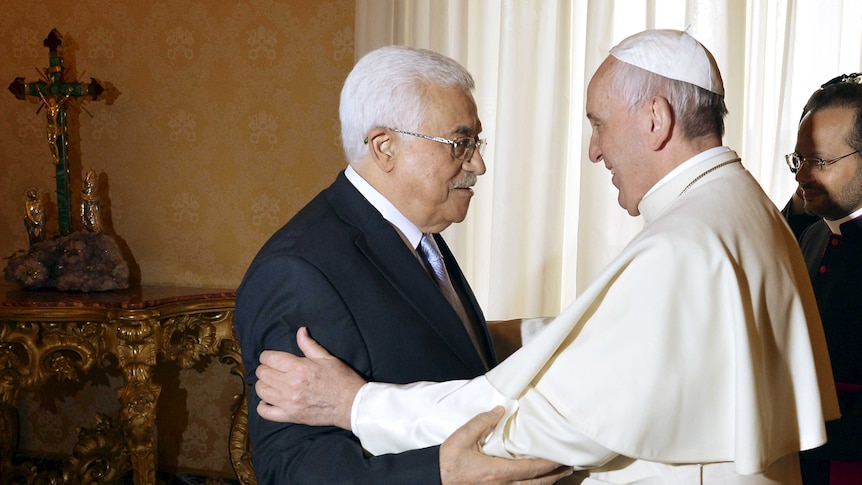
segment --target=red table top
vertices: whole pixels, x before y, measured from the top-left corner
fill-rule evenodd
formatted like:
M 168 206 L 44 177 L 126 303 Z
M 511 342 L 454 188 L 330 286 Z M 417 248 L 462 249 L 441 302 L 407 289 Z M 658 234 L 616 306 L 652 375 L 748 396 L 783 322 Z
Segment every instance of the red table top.
M 235 289 L 205 288 L 145 285 L 127 289 L 101 292 L 67 292 L 55 290 L 24 290 L 5 282 L 0 282 L 0 310 L 7 308 L 108 308 L 124 310 L 141 309 L 168 303 L 196 300 L 235 298 Z

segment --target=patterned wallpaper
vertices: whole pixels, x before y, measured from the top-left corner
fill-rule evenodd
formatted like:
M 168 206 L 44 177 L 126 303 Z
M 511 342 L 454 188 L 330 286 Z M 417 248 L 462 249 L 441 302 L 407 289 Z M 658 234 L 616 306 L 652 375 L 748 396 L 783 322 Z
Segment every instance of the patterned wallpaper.
M 107 0 L 47 1 L 39 2 L 0 1 L 0 81 L 5 88 L 18 76 L 32 83 L 48 65 L 48 50 L 42 42 L 54 27 L 62 34 L 66 73 L 86 83 L 92 76 L 120 92 L 115 102 L 87 101 L 80 110 L 69 110 L 73 205 L 80 198 L 82 173 L 91 168 L 99 175 L 104 220 L 129 246 L 146 284 L 235 288 L 260 245 L 310 198 L 330 183 L 344 163 L 338 136 L 337 106 L 341 83 L 353 64 L 354 0 L 285 0 L 136 2 Z M 56 202 L 54 168 L 46 137 L 46 116 L 37 103 L 19 100 L 3 88 L 0 101 L 0 257 L 27 247 L 27 234 L 23 222 L 25 189 L 36 186 Z M 48 225 L 57 228 L 56 217 L 49 212 Z
M 354 0 L 173 0 L 162 2 L 98 0 L 23 2 L 0 0 L 0 81 L 5 88 L 18 76 L 36 82 L 48 64 L 48 50 L 42 42 L 55 27 L 62 36 L 67 74 L 87 83 L 92 76 L 120 91 L 114 103 L 91 101 L 69 114 L 73 204 L 80 200 L 82 173 L 91 168 L 98 173 L 104 223 L 129 245 L 145 284 L 234 288 L 259 247 L 306 202 L 331 182 L 344 164 L 339 138 L 337 109 L 340 86 L 353 64 Z M 156 376 L 163 386 L 159 407 L 159 465 L 229 475 L 231 470 L 226 447 L 231 399 L 240 391 L 239 380 L 216 360 L 205 367 L 183 371 L 164 369 Z M 0 91 L 0 257 L 28 247 L 24 221 L 24 191 L 32 186 L 55 195 L 54 167 L 46 139 L 46 118 L 38 103 L 19 100 L 5 89 Z M 77 427 L 94 427 L 96 411 L 115 416 L 118 375 L 89 375 L 82 384 L 61 383 L 46 394 L 33 393 L 21 402 L 21 449 L 68 453 L 77 438 Z M 48 228 L 57 231 L 56 216 L 48 214 Z

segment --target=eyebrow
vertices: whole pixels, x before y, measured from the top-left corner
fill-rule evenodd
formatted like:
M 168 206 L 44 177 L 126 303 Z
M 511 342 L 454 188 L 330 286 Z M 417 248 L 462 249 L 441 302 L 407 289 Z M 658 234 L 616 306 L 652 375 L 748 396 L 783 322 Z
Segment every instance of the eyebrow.
M 477 134 L 475 130 L 472 127 L 464 125 L 460 125 L 452 131 L 452 133 L 468 137 L 476 136 Z M 478 130 L 481 131 L 481 124 Z

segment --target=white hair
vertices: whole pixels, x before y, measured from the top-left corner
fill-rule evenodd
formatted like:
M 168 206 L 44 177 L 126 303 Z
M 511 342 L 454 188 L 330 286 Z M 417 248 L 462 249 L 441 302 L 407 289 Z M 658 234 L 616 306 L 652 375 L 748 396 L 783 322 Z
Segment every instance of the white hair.
M 632 110 L 636 108 L 653 96 L 661 96 L 667 99 L 685 135 L 690 139 L 708 135 L 717 135 L 722 138 L 725 130 L 724 121 L 727 111 L 723 96 L 686 82 L 670 79 L 621 61 L 613 62 L 610 68 L 611 90 L 622 98 Z
M 424 94 L 427 87 L 460 88 L 472 98 L 474 80 L 467 70 L 456 61 L 432 51 L 401 46 L 386 46 L 373 51 L 361 58 L 346 79 L 341 94 L 339 111 L 340 115 L 342 141 L 347 161 L 352 162 L 363 157 L 367 153 L 366 136 L 371 129 L 379 127 L 391 127 L 416 132 L 424 119 L 428 107 Z

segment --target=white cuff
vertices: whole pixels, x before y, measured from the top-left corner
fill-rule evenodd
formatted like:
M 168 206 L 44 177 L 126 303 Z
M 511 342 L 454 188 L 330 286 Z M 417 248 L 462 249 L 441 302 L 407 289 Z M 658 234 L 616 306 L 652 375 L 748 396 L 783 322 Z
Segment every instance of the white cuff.
M 366 450 L 373 454 L 399 453 L 407 450 L 423 448 L 440 444 L 459 427 L 479 413 L 490 410 L 496 405 L 512 405 L 513 401 L 505 399 L 483 375 L 470 381 L 422 382 L 405 385 L 374 383 L 365 384 L 356 395 L 351 412 L 351 428 Z

